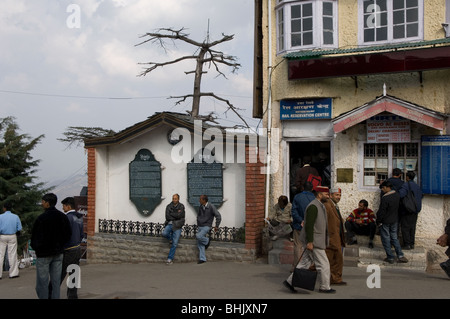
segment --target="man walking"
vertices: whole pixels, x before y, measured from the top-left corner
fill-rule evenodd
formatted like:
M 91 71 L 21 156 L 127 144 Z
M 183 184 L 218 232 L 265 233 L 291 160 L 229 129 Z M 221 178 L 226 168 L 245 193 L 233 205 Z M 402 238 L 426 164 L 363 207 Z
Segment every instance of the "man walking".
M 179 195 L 175 193 L 172 197 L 172 202 L 166 206 L 165 217 L 166 219 L 165 223 L 165 227 L 163 231 L 162 236 L 168 239 L 171 244 L 171 246 L 166 264 L 169 265 L 173 264 L 174 255 L 180 238 L 182 228 L 185 222 L 185 208 L 183 204 L 179 202 Z
M 216 221 L 216 230 L 221 222 L 221 216 L 219 212 L 213 204 L 209 203 L 207 195 L 201 195 L 199 200 L 200 204 L 198 213 L 197 220 L 198 229 L 196 234 L 197 244 L 199 251 L 199 258 L 198 265 L 206 262 L 205 250 L 209 247 L 211 239 L 205 236 L 210 232 L 212 225 L 214 217 Z
M 329 244 L 326 249 L 326 254 L 330 263 L 331 281 L 331 285 L 346 285 L 347 283 L 342 280 L 343 268 L 344 261 L 343 256 L 343 247 L 345 247 L 344 232 L 344 227 L 338 204 L 341 198 L 341 188 L 332 188 L 330 191 L 330 198 L 324 203 L 327 215 L 329 239 Z
M 51 192 L 43 196 L 41 204 L 45 211 L 37 217 L 32 229 L 31 246 L 36 251 L 36 291 L 39 299 L 60 299 L 60 286 L 63 258 L 64 247 L 71 237 L 71 227 L 67 216 L 56 208 L 57 196 Z M 49 283 L 51 283 L 52 289 L 51 295 L 49 293 Z
M 9 274 L 9 278 L 15 278 L 19 277 L 19 271 L 17 257 L 17 235 L 22 229 L 20 218 L 15 214 L 11 213 L 12 205 L 8 202 L 3 203 L 3 212 L 0 216 L 0 279 L 2 278 L 3 266 L 6 250 L 8 250 Z
M 324 204 L 329 198 L 329 187 L 319 186 L 314 187 L 315 198 L 308 206 L 305 213 L 305 223 L 301 233 L 301 240 L 306 248 L 306 249 L 297 267 L 300 269 L 308 269 L 313 262 L 316 267 L 320 281 L 320 285 L 319 292 L 324 293 L 335 293 L 336 291 L 330 287 L 330 265 L 325 250 L 329 243 L 327 220 L 326 210 Z M 292 285 L 293 272 L 283 283 L 291 292 L 297 292 Z
M 311 182 L 306 182 L 304 186 L 304 190 L 296 195 L 295 196 L 292 205 L 292 211 L 291 211 L 293 222 L 292 224 L 293 228 L 294 255 L 291 271 L 292 272 L 298 263 L 300 257 L 303 250 L 302 244 L 300 240 L 300 235 L 303 225 L 305 215 L 305 211 L 310 202 L 316 198 L 312 192 L 313 188 Z

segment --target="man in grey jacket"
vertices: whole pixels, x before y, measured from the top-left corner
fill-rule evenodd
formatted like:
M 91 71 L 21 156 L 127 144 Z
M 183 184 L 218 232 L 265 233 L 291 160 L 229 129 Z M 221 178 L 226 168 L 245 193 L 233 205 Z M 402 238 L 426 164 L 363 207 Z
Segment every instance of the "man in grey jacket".
M 198 229 L 196 235 L 197 241 L 197 245 L 199 249 L 199 258 L 198 265 L 206 262 L 205 250 L 209 247 L 210 243 L 210 238 L 205 236 L 211 231 L 213 220 L 215 217 L 216 223 L 215 229 L 220 226 L 221 220 L 221 216 L 219 212 L 213 204 L 209 203 L 207 195 L 201 195 L 199 200 L 200 204 L 197 217 L 197 221 Z
M 314 191 L 315 198 L 307 207 L 305 213 L 305 223 L 300 235 L 300 239 L 306 249 L 296 268 L 307 269 L 314 263 L 316 267 L 320 281 L 320 285 L 319 292 L 324 293 L 335 293 L 336 291 L 330 287 L 330 265 L 325 250 L 329 244 L 328 230 L 326 209 L 324 203 L 329 199 L 329 191 L 328 187 L 320 186 L 315 186 Z M 292 285 L 293 273 L 282 283 L 292 292 L 297 292 Z

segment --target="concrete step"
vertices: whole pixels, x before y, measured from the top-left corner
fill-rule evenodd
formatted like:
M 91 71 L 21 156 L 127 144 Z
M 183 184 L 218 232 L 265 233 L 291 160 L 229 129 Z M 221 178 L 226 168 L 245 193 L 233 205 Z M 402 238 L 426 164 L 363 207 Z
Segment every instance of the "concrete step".
M 382 267 L 389 268 L 410 269 L 415 270 L 426 271 L 427 267 L 427 251 L 422 247 L 416 247 L 412 250 L 403 250 L 404 255 L 408 259 L 408 263 L 397 263 L 396 261 L 392 264 L 385 262 L 386 254 L 382 246 L 380 237 L 376 235 L 373 242 L 375 247 L 372 249 L 368 247 L 369 239 L 367 236 L 357 236 L 358 245 L 347 245 L 344 249 L 344 259 L 349 263 L 356 263 L 356 266 L 361 267 L 366 267 L 369 265 L 374 264 Z M 392 249 L 394 257 L 396 255 L 394 249 Z
M 284 238 L 280 238 L 272 242 L 272 249 L 268 253 L 268 264 L 292 264 L 294 257 L 294 243 L 288 239 Z

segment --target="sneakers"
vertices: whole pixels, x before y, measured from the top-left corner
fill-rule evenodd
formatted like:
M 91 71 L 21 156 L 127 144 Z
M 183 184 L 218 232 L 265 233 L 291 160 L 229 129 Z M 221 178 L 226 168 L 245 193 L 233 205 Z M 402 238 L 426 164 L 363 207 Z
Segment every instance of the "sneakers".
M 400 263 L 407 263 L 408 261 L 408 259 L 407 258 L 403 256 L 403 257 L 397 259 L 397 262 Z
M 173 261 L 169 259 L 166 261 L 166 265 L 172 265 L 173 263 Z

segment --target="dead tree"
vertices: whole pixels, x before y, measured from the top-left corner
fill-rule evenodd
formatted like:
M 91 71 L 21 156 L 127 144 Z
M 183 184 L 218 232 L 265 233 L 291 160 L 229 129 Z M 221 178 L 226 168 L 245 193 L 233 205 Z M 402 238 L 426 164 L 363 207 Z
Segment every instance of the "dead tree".
M 231 104 L 228 100 L 222 98 L 210 92 L 201 92 L 201 83 L 203 74 L 208 73 L 204 69 L 204 65 L 214 66 L 218 76 L 222 76 L 226 78 L 225 74 L 221 71 L 220 66 L 224 65 L 231 68 L 231 72 L 234 73 L 239 69 L 240 65 L 235 56 L 225 55 L 223 52 L 214 50 L 213 47 L 225 42 L 233 40 L 234 35 L 228 35 L 222 34 L 222 38 L 216 41 L 209 42 L 209 36 L 202 42 L 192 40 L 183 28 L 176 30 L 172 28 L 161 28 L 152 33 L 147 33 L 139 38 L 147 39 L 135 45 L 138 46 L 147 43 L 157 44 L 166 51 L 167 49 L 167 44 L 166 40 L 177 41 L 182 41 L 197 48 L 193 55 L 183 56 L 167 62 L 156 62 L 138 63 L 143 65 L 147 65 L 144 70 L 139 76 L 145 76 L 149 73 L 158 68 L 177 63 L 186 60 L 196 60 L 196 66 L 195 70 L 185 72 L 185 74 L 195 74 L 193 94 L 178 96 L 171 96 L 170 98 L 179 99 L 175 104 L 179 104 L 188 98 L 192 98 L 192 108 L 190 112 L 191 116 L 195 118 L 199 118 L 200 98 L 206 96 L 212 97 L 223 102 L 227 103 L 228 107 L 227 111 L 231 109 L 249 128 L 247 123 L 239 113 L 237 108 Z

